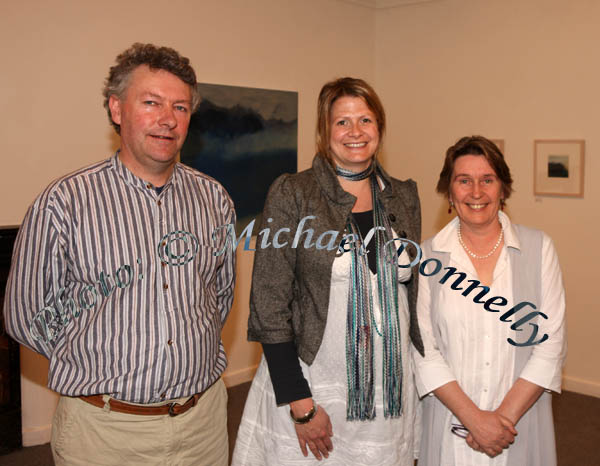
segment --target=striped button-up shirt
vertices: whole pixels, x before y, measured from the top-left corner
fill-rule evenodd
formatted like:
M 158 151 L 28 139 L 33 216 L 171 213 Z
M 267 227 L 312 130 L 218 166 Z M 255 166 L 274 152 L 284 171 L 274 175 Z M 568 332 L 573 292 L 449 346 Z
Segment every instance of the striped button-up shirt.
M 227 229 L 219 226 L 236 223 L 233 203 L 223 187 L 213 179 L 181 164 L 176 164 L 172 176 L 160 193 L 150 184 L 132 174 L 116 156 L 66 176 L 52 183 L 35 201 L 26 214 L 16 242 L 4 306 L 7 331 L 20 342 L 50 359 L 49 387 L 66 396 L 106 394 L 125 401 L 147 403 L 187 396 L 201 391 L 212 384 L 226 368 L 226 358 L 220 336 L 233 299 L 235 253 L 217 254 L 225 245 Z

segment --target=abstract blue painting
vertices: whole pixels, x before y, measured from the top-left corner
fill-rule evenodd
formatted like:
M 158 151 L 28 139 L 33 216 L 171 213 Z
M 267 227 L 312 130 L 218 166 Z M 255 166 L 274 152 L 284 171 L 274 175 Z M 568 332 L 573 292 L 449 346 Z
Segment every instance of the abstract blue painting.
M 198 110 L 192 115 L 187 138 L 181 151 L 181 162 L 217 179 L 228 191 L 234 202 L 238 219 L 236 227 L 238 234 L 252 219 L 257 218 L 253 234 L 257 234 L 261 214 L 268 189 L 274 180 L 282 173 L 295 173 L 297 169 L 298 92 L 272 90 L 201 83 L 198 87 L 202 100 Z

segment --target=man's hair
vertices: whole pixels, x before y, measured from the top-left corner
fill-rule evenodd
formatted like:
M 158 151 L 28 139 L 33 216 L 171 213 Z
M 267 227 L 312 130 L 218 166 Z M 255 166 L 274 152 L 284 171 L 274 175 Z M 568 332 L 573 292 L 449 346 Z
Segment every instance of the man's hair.
M 182 56 L 174 49 L 167 47 L 158 47 L 152 44 L 134 43 L 132 46 L 117 56 L 115 65 L 111 67 L 103 89 L 104 105 L 108 113 L 109 121 L 120 135 L 120 126 L 113 121 L 109 105 L 109 96 L 114 95 L 121 99 L 125 96 L 132 72 L 140 65 L 146 65 L 152 70 L 164 70 L 176 76 L 190 86 L 192 101 L 191 113 L 195 111 L 200 101 L 200 97 L 196 85 L 196 76 L 188 58 Z
M 482 136 L 470 136 L 462 138 L 447 150 L 443 168 L 440 174 L 436 189 L 437 192 L 444 195 L 448 198 L 450 193 L 450 189 L 455 162 L 460 157 L 466 155 L 476 155 L 483 156 L 495 172 L 502 184 L 502 193 L 505 200 L 509 198 L 512 191 L 512 184 L 513 182 L 509 168 L 500 149 L 491 141 Z
M 385 131 L 386 121 L 384 109 L 380 100 L 376 93 L 370 85 L 361 79 L 346 77 L 326 83 L 321 90 L 318 101 L 318 113 L 316 137 L 317 151 L 333 164 L 330 152 L 331 116 L 332 107 L 334 103 L 338 98 L 346 96 L 362 98 L 373 113 L 376 119 L 380 140 L 378 150 L 379 148 Z

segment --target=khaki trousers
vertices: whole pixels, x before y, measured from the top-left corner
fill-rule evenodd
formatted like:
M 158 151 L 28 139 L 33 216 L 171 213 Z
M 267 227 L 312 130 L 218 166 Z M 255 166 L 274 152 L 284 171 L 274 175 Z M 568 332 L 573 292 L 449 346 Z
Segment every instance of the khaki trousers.
M 166 415 L 155 416 L 126 414 L 99 408 L 77 398 L 61 396 L 53 421 L 51 444 L 55 466 L 143 466 L 155 465 L 166 466 L 228 466 L 227 411 L 227 393 L 223 382 L 220 378 L 204 394 L 195 407 L 178 416 L 173 417 Z M 175 401 L 183 403 L 187 398 Z

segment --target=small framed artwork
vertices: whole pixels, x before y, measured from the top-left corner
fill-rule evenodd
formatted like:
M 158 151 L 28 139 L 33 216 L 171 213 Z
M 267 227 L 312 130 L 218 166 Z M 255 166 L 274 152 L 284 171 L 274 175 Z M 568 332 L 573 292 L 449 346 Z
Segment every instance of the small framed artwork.
M 584 162 L 585 140 L 534 140 L 534 195 L 543 195 L 573 197 L 583 197 L 584 191 Z
M 504 139 L 490 139 L 500 150 L 500 152 L 504 155 L 505 155 L 504 148 Z

